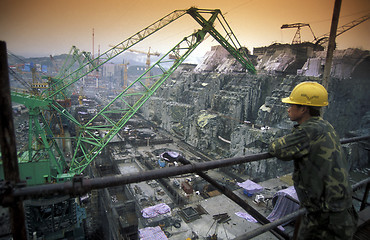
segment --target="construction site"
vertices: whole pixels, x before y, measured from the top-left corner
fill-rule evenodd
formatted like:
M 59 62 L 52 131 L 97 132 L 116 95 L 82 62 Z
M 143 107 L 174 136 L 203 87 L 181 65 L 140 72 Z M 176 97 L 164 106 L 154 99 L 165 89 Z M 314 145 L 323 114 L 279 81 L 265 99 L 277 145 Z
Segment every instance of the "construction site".
M 330 103 L 322 116 L 334 126 L 338 133 L 350 168 L 350 180 L 353 190 L 353 204 L 359 216 L 358 228 L 354 239 L 367 239 L 370 232 L 369 190 L 370 186 L 370 97 L 370 51 L 360 49 L 333 49 L 330 33 L 317 37 L 308 23 L 283 24 L 280 29 L 290 28 L 296 30 L 291 44 L 278 44 L 248 49 L 241 45 L 220 10 L 192 8 L 185 10 L 176 10 L 97 56 L 72 46 L 69 53 L 50 57 L 23 58 L 1 48 L 1 60 L 2 118 L 0 136 L 2 151 L 0 166 L 0 239 L 51 239 L 182 240 L 273 239 L 293 239 L 297 217 L 304 214 L 293 185 L 292 174 L 294 166 L 291 161 L 281 161 L 266 152 L 271 141 L 290 132 L 294 123 L 290 121 L 281 99 L 287 96 L 298 83 L 309 81 L 327 83 Z M 156 52 L 154 46 L 145 51 L 136 50 L 134 45 L 149 38 L 174 21 L 188 15 L 199 24 L 199 28 L 165 53 Z M 201 62 L 196 64 L 184 61 L 208 35 L 218 42 L 206 54 Z M 338 37 L 370 19 L 369 14 L 337 28 L 334 37 Z M 311 30 L 313 41 L 302 41 L 300 32 L 304 27 Z M 136 56 L 145 57 L 145 62 L 138 61 Z M 112 61 L 123 54 L 118 64 Z

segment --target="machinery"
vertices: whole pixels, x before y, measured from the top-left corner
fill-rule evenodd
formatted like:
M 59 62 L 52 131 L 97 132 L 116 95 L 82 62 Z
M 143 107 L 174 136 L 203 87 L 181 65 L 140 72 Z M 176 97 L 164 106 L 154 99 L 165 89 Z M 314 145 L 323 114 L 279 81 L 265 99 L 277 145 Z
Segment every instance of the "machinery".
M 129 120 L 156 91 L 176 69 L 194 50 L 204 39 L 206 35 L 210 35 L 234 57 L 248 71 L 253 74 L 257 72 L 243 49 L 219 9 L 213 10 L 192 8 L 185 10 L 176 10 L 169 14 L 95 58 L 91 59 L 88 55 L 84 58 L 77 58 L 81 64 L 77 69 L 58 78 L 51 78 L 47 89 L 40 89 L 40 94 L 36 95 L 12 92 L 12 101 L 24 104 L 29 110 L 29 136 L 28 149 L 25 153 L 26 157 L 20 160 L 20 171 L 21 179 L 26 181 L 28 185 L 35 185 L 56 182 L 68 181 L 83 174 L 85 170 L 111 140 L 125 125 Z M 143 74 L 125 88 L 112 100 L 105 106 L 100 109 L 97 114 L 83 122 L 78 121 L 75 117 L 61 101 L 68 94 L 68 90 L 74 84 L 112 59 L 184 15 L 189 15 L 200 24 L 201 28 L 183 39 L 165 54 Z M 76 200 L 66 195 L 54 198 L 35 200 L 26 203 L 27 218 L 27 229 L 29 237 L 36 236 L 37 238 L 54 239 L 65 238 L 73 234 L 74 239 L 83 238 L 83 233 L 81 223 L 84 213 L 78 205 Z M 76 136 L 71 137 L 73 152 L 68 160 L 57 144 L 57 140 L 43 113 L 45 109 L 51 109 L 74 125 L 76 130 Z M 155 67 L 161 70 L 161 74 L 153 75 L 147 74 Z M 216 22 L 223 32 L 215 29 Z
M 305 23 L 294 23 L 292 24 L 285 24 L 281 26 L 281 29 L 293 28 L 297 28 L 297 30 L 294 36 L 291 44 L 300 44 L 301 42 L 301 34 L 300 32 L 302 27 L 309 27 L 310 30 L 314 38 L 311 42 L 319 45 L 323 45 L 329 41 L 329 37 L 330 33 L 327 33 L 318 37 L 316 37 L 311 28 L 309 24 Z M 351 29 L 366 21 L 370 19 L 370 15 L 368 14 L 361 17 L 350 22 L 339 27 L 338 28 L 336 36 L 338 36 Z
M 37 87 L 33 78 L 33 85 L 21 84 L 26 88 L 20 92 L 22 93 L 12 92 L 12 100 L 23 104 L 29 109 L 29 119 L 28 142 L 26 151 L 20 150 L 18 158 L 20 170 L 21 179 L 26 180 L 28 185 L 37 185 L 45 183 L 51 183 L 55 180 L 51 176 L 64 170 L 59 167 L 66 168 L 66 165 L 60 165 L 59 163 L 67 162 L 63 158 L 64 154 L 60 146 L 65 147 L 64 125 L 66 122 L 64 117 L 53 109 L 50 105 L 48 106 L 41 100 L 40 91 L 44 87 Z M 85 215 L 84 209 L 77 204 L 76 199 L 65 196 L 60 197 L 32 200 L 28 200 L 24 202 L 26 212 L 27 230 L 29 237 L 52 239 L 59 239 L 73 234 L 74 239 L 84 239 L 82 220 Z M 90 61 L 90 57 L 88 53 L 84 52 L 80 52 L 74 45 L 64 61 L 62 68 L 58 69 L 56 77 L 51 77 L 43 76 L 44 82 L 47 86 L 52 85 L 54 80 L 69 74 L 71 70 Z M 71 108 L 71 91 L 66 90 L 55 96 L 53 100 L 62 106 L 67 110 Z M 28 83 L 23 78 L 17 78 L 23 82 Z M 52 87 L 47 90 L 51 91 Z M 60 145 L 57 141 L 61 141 Z
M 292 24 L 285 24 L 281 26 L 281 29 L 293 28 L 297 28 L 297 30 L 294 36 L 291 44 L 300 44 L 301 42 L 301 35 L 300 31 L 302 27 L 309 27 L 313 35 L 315 40 L 316 40 L 316 38 L 309 24 L 305 23 L 294 23 Z
M 129 49 L 129 51 L 139 53 L 145 54 L 147 55 L 146 64 L 146 70 L 148 70 L 149 69 L 151 64 L 150 60 L 150 56 L 157 56 L 157 57 L 161 55 L 157 52 L 151 53 L 150 50 L 150 46 L 149 49 L 147 53 L 145 53 L 145 52 L 132 49 Z M 148 82 L 150 78 L 150 71 L 146 71 L 146 86 L 148 86 L 151 84 Z
M 156 52 L 150 52 L 150 48 L 151 49 L 149 46 L 148 52 L 141 51 L 133 49 L 128 49 L 128 51 L 136 53 L 146 54 L 147 55 L 146 62 L 146 69 L 144 70 L 148 70 L 150 68 L 151 64 L 150 56 L 160 56 L 160 53 Z M 148 79 L 149 80 L 151 74 L 150 71 L 147 71 L 146 74 L 146 86 L 150 86 L 149 85 Z M 126 74 L 127 72 L 127 66 L 128 64 L 123 63 L 122 65 L 124 66 L 125 70 Z M 127 86 L 127 82 L 123 84 L 124 87 Z M 111 45 L 109 46 L 113 47 L 115 46 Z M 126 79 L 127 81 L 127 77 L 126 75 Z
M 122 76 L 123 74 L 122 78 L 123 76 L 123 81 L 121 85 L 124 90 L 127 86 L 128 77 L 127 73 L 128 69 L 128 65 L 130 64 L 129 62 L 125 63 L 124 59 L 122 64 L 119 65 L 123 66 L 123 72 Z
M 338 36 L 349 30 L 362 23 L 370 19 L 370 14 L 368 14 L 366 15 L 361 17 L 350 22 L 339 27 L 338 27 L 336 36 Z M 323 45 L 329 41 L 329 37 L 330 33 L 327 33 L 314 39 L 312 42 L 319 45 Z

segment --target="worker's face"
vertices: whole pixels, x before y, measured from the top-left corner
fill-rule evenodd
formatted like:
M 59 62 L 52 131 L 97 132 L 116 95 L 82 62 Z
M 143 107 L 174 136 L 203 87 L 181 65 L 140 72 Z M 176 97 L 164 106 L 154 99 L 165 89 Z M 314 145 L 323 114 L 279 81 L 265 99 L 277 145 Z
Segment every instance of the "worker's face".
M 289 104 L 289 108 L 287 109 L 288 113 L 288 115 L 291 121 L 296 121 L 296 122 L 300 123 L 301 120 L 304 114 L 305 107 L 303 106 L 293 104 Z

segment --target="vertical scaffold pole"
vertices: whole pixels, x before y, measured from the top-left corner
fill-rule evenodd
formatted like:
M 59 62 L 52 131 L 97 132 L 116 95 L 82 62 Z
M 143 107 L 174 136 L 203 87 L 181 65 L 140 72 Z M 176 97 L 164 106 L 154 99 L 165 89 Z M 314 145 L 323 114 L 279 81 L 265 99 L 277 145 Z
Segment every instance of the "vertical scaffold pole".
M 331 70 L 333 55 L 335 47 L 335 43 L 340 12 L 342 0 L 335 0 L 335 2 L 332 19 L 328 45 L 324 71 L 323 78 L 323 86 L 327 89 L 328 89 Z
M 16 143 L 12 113 L 9 78 L 8 71 L 8 67 L 6 43 L 0 40 L 0 105 L 1 109 L 0 114 L 0 141 L 3 165 L 5 181 L 14 184 L 20 183 L 19 170 L 17 156 Z M 24 212 L 23 201 L 14 201 L 9 207 L 9 209 L 13 239 L 26 239 L 25 216 Z

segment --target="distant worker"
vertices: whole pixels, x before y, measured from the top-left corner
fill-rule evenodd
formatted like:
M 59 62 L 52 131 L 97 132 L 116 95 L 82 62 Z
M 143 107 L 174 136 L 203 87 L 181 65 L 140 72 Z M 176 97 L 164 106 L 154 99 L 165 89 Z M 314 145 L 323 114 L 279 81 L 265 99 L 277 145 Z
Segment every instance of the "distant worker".
M 321 107 L 328 105 L 328 94 L 325 88 L 317 82 L 304 82 L 299 84 L 294 88 L 289 97 L 282 99 L 282 102 L 289 104 L 288 113 L 290 120 L 299 123 L 293 127 L 292 133 L 275 140 L 269 145 L 269 153 L 278 158 L 285 161 L 294 160 L 294 165 L 293 182 L 301 205 L 307 209 L 307 213 L 302 217 L 300 225 L 296 231 L 298 239 L 351 239 L 356 229 L 358 216 L 352 204 L 352 190 L 349 181 L 348 164 L 344 156 L 338 136 L 332 125 L 328 122 L 320 117 L 320 113 Z

